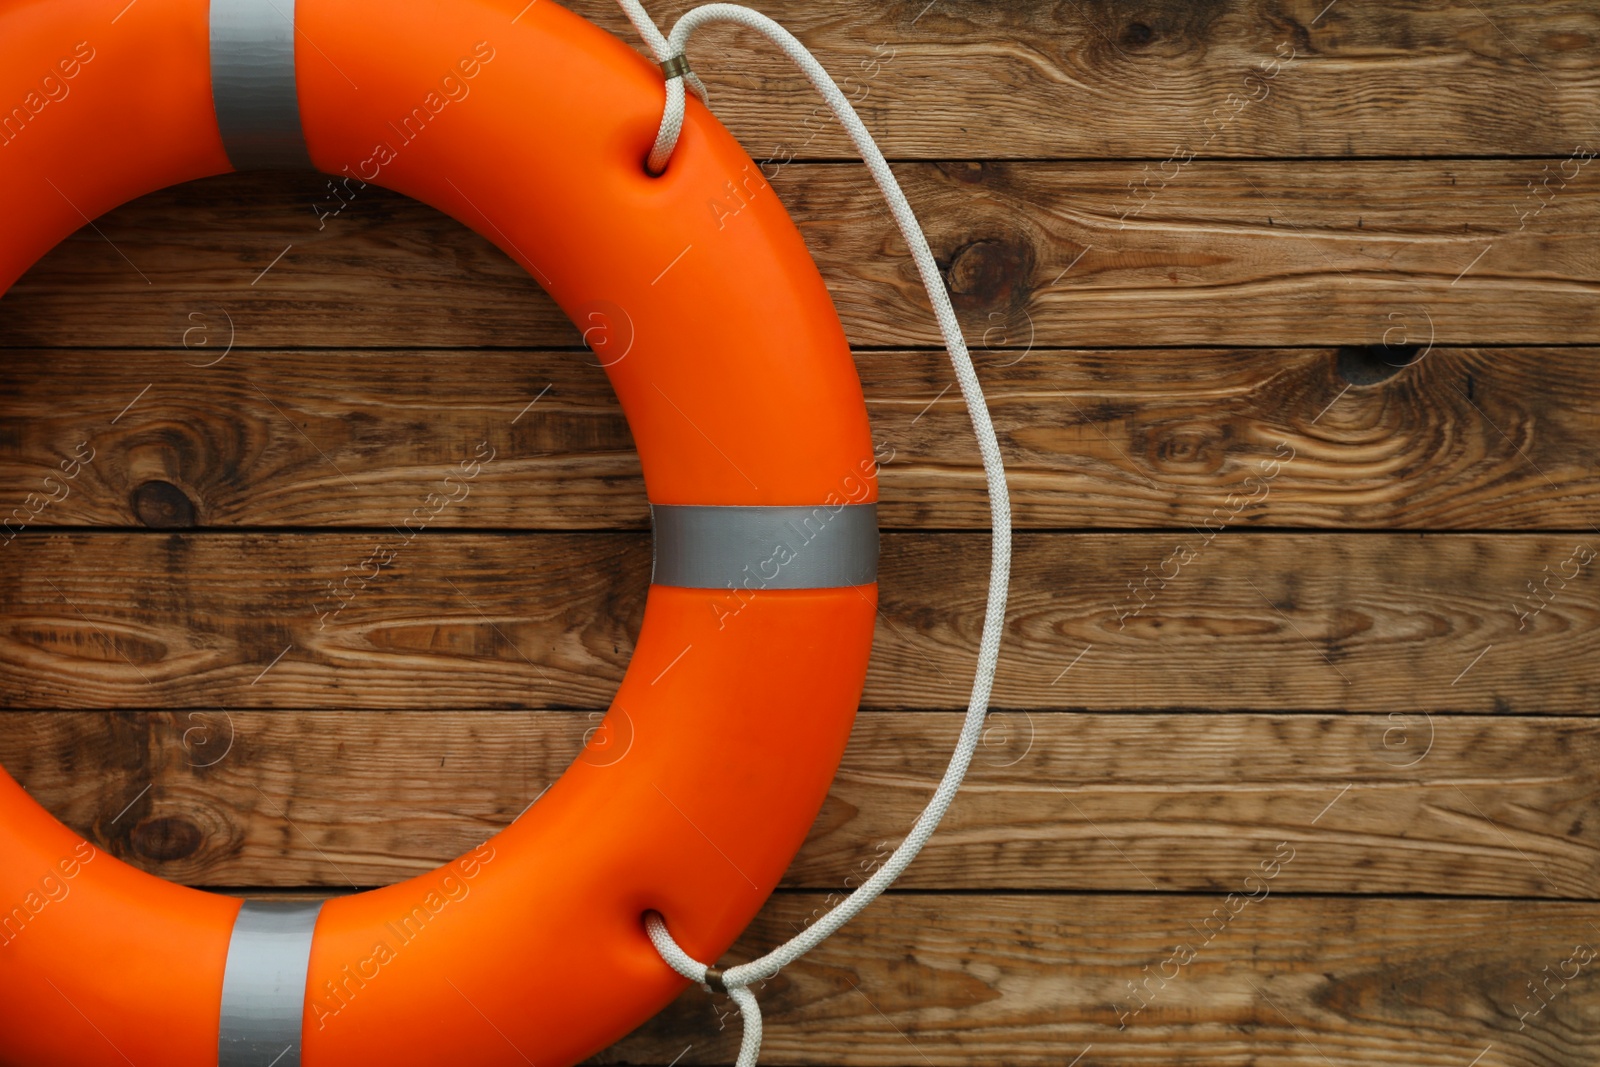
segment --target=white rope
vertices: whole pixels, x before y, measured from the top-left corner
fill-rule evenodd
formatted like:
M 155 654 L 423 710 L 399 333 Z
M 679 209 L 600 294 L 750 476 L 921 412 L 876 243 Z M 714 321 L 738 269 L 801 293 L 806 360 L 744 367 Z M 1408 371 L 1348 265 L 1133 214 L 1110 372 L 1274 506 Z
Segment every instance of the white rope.
M 824 68 L 796 38 L 775 21 L 752 9 L 728 3 L 709 3 L 684 14 L 664 41 L 639 0 L 618 0 L 662 62 L 681 56 L 692 34 L 705 25 L 724 21 L 755 29 L 776 43 L 807 76 L 853 141 L 891 209 L 925 285 L 970 416 L 982 458 L 990 500 L 993 532 L 991 575 L 975 680 L 960 738 L 942 780 L 906 838 L 879 869 L 843 901 L 794 938 L 756 960 L 709 976 L 737 1002 L 746 1027 L 736 1067 L 755 1067 L 763 1028 L 758 1005 L 748 986 L 771 977 L 828 938 L 872 902 L 900 876 L 930 838 L 954 800 L 982 736 L 1002 639 L 1011 555 L 1011 516 L 1001 453 L 978 379 L 936 261 L 924 234 L 893 173 L 859 116 Z M 652 173 L 663 173 L 677 143 L 684 122 L 685 94 L 681 77 L 670 77 L 661 128 L 647 164 Z M 702 984 L 708 981 L 708 967 L 685 953 L 672 937 L 660 915 L 646 916 L 647 933 L 665 961 L 682 976 Z
M 622 7 L 636 30 L 644 39 L 660 62 L 665 62 L 669 55 L 669 44 L 641 3 L 623 0 Z M 685 79 L 701 101 L 709 106 L 709 100 L 706 89 L 697 74 L 688 71 Z M 682 116 L 682 102 L 680 98 L 678 129 L 681 130 Z M 662 167 L 652 167 L 652 173 L 661 174 Z M 683 89 L 680 83 L 676 88 L 681 97 Z M 680 79 L 674 78 L 669 81 L 676 83 Z M 672 136 L 675 144 L 677 132 Z

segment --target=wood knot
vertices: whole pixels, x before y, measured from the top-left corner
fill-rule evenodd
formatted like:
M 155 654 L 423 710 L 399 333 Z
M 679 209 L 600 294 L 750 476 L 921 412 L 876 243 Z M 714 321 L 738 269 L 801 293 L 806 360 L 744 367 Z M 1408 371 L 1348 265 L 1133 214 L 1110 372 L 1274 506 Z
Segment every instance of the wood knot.
M 942 162 L 934 164 L 941 173 L 963 184 L 972 185 L 982 184 L 988 176 L 983 161 L 959 161 L 957 162 Z
M 1139 21 L 1133 21 L 1126 27 L 1122 36 L 1122 44 L 1131 47 L 1142 47 L 1152 42 L 1155 37 L 1155 31 L 1146 23 Z
M 204 839 L 202 832 L 192 821 L 179 817 L 164 817 L 145 821 L 137 826 L 130 837 L 130 843 L 138 855 L 155 862 L 166 863 L 187 859 L 199 851 Z
M 1220 473 L 1227 457 L 1230 433 L 1212 422 L 1196 421 L 1182 421 L 1149 426 L 1145 454 L 1156 468 L 1165 472 L 1210 476 Z
M 1026 280 L 1032 277 L 1035 257 L 1031 245 L 1001 239 L 979 239 L 954 251 L 945 272 L 947 284 L 953 299 L 959 306 L 986 308 L 1025 305 L 1030 295 L 1026 287 Z
M 195 505 L 179 487 L 163 480 L 152 480 L 143 483 L 134 490 L 132 501 L 134 511 L 140 521 L 148 527 L 157 529 L 190 528 L 196 526 L 197 510 Z
M 1349 384 L 1360 386 L 1378 384 L 1396 376 L 1403 368 L 1417 361 L 1420 346 L 1408 344 L 1396 345 L 1379 343 L 1359 346 L 1344 346 L 1337 349 L 1335 362 L 1338 375 Z

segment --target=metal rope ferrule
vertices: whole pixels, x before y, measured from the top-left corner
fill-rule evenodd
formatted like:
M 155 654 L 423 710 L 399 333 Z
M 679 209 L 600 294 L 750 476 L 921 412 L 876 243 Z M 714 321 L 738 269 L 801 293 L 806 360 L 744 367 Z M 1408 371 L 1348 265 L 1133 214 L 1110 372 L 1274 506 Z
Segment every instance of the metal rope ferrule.
M 664 76 L 668 80 L 686 77 L 692 72 L 686 54 L 679 53 L 658 64 Z

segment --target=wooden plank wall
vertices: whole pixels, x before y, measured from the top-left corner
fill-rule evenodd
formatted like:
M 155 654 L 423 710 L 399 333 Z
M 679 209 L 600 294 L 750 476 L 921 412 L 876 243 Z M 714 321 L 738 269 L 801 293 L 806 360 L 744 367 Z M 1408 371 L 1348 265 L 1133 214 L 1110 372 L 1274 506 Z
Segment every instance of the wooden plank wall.
M 892 1067 L 991 1065 L 1575 1067 L 1600 1062 L 1600 726 L 1600 350 L 1600 3 L 1095 0 L 773 0 L 767 6 L 844 76 L 926 223 L 988 388 L 1017 503 L 1016 578 L 991 730 L 950 820 L 894 894 L 764 990 L 768 1064 Z M 49 255 L 0 304 L 0 502 L 21 504 L 63 460 L 81 460 L 70 491 L 0 553 L 0 761 L 74 829 L 147 871 L 232 892 L 335 892 L 388 883 L 440 863 L 509 821 L 563 769 L 623 672 L 641 615 L 649 552 L 640 473 L 619 407 L 550 301 L 496 249 L 436 212 L 373 189 L 319 227 L 320 180 L 233 177 L 170 190 L 117 210 Z M 745 33 L 714 30 L 696 52 L 718 111 L 766 168 L 822 266 L 854 344 L 885 466 L 883 611 L 862 717 L 826 808 L 780 891 L 731 958 L 769 947 L 871 869 L 925 800 L 953 740 L 973 665 L 989 543 L 978 459 L 911 265 L 848 146 L 796 74 Z M 497 450 L 468 498 L 440 515 L 375 585 L 336 615 L 324 591 L 481 440 Z M 727 1001 L 694 991 L 596 1062 L 729 1064 L 738 1031 Z M 576 9 L 625 34 L 608 0 L 582 0 Z M 688 3 L 653 5 L 667 23 Z

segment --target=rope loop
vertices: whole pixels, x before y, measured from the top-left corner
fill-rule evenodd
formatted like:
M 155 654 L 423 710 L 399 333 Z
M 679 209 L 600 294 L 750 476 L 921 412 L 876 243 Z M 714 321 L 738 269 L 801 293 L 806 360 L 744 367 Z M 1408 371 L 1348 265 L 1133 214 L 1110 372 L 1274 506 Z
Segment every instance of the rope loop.
M 945 343 L 981 453 L 991 509 L 992 563 L 976 672 L 963 727 L 948 766 L 933 795 L 904 840 L 866 881 L 802 932 L 756 960 L 723 970 L 708 967 L 685 952 L 668 931 L 664 918 L 653 912 L 644 917 L 647 934 L 664 961 L 682 977 L 710 988 L 721 986 L 738 1006 L 745 1025 L 736 1067 L 755 1067 L 762 1039 L 762 1017 L 750 985 L 770 978 L 828 938 L 885 891 L 911 863 L 938 826 L 956 796 L 982 736 L 998 662 L 1010 574 L 1011 514 L 1002 456 L 982 390 L 941 273 L 921 227 L 889 165 L 853 107 L 821 64 L 787 29 L 760 12 L 730 3 L 708 3 L 690 10 L 664 38 L 639 0 L 618 0 L 663 67 L 666 94 L 662 122 L 646 165 L 651 175 L 663 174 L 682 133 L 686 108 L 685 83 L 705 102 L 704 88 L 682 57 L 695 31 L 711 23 L 729 23 L 757 30 L 776 44 L 802 70 L 854 143 L 885 199 L 916 264 Z

